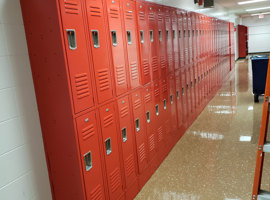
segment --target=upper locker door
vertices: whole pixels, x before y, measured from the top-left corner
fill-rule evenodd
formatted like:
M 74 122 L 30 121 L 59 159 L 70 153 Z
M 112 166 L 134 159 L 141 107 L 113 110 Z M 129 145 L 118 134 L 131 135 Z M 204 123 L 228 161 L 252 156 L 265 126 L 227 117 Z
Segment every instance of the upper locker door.
M 161 78 L 165 78 L 168 73 L 167 60 L 167 55 L 166 57 L 167 52 L 166 47 L 166 35 L 165 20 L 164 11 L 162 6 L 158 5 L 157 7 L 158 13 L 158 38 L 159 36 L 158 42 L 159 40 L 158 46 L 158 50 L 160 70 L 160 76 Z
M 159 79 L 159 68 L 158 49 L 158 34 L 157 15 L 157 9 L 155 4 L 148 3 L 147 9 L 148 9 L 147 15 L 148 13 L 148 19 L 149 33 L 150 39 L 149 37 L 150 43 L 150 56 L 149 60 L 150 60 L 152 72 L 152 80 L 156 80 Z
M 97 125 L 96 119 L 96 115 L 95 111 L 82 115 L 82 116 L 76 119 L 76 124 L 77 126 L 79 143 L 81 156 L 81 161 L 85 184 L 85 188 L 87 199 L 105 199 L 102 170 L 101 163 L 101 159 L 99 143 Z
M 108 37 L 106 29 L 105 18 L 102 2 L 102 0 L 85 0 L 86 4 L 87 13 L 88 19 L 88 26 L 91 44 L 90 44 L 92 51 L 92 57 L 94 68 L 97 90 L 98 102 L 101 103 L 112 98 L 113 95 L 112 90 L 112 84 L 110 67 L 109 54 L 110 54 L 108 46 Z
M 138 26 L 138 30 L 140 49 L 140 57 L 141 59 L 140 64 L 141 70 L 142 84 L 144 85 L 150 82 L 151 82 L 150 64 L 149 61 L 149 50 L 150 52 L 149 45 L 149 39 L 150 39 L 148 26 L 147 19 L 147 7 L 145 2 L 139 1 L 137 3 Z
M 139 64 L 137 39 L 136 18 L 136 7 L 135 0 L 124 0 L 120 2 L 122 2 L 123 16 L 124 14 L 123 20 L 124 18 L 124 25 L 123 36 L 124 34 L 126 39 L 127 59 L 127 63 L 129 67 L 129 74 L 130 84 L 131 90 L 140 86 L 140 79 Z
M 126 186 L 129 187 L 136 181 L 136 162 L 135 153 L 134 149 L 135 149 L 134 131 L 131 126 L 131 114 L 129 104 L 129 100 L 128 96 L 124 96 L 126 97 L 121 98 L 117 101 L 118 107 L 119 116 L 120 132 L 122 144 L 123 153 L 124 165 L 124 170 L 126 182 Z
M 82 13 L 82 6 L 80 0 L 69 1 L 59 0 L 60 4 L 63 23 L 64 34 L 68 65 L 71 82 L 72 95 L 74 104 L 74 112 L 77 113 L 90 107 L 94 105 L 93 98 L 93 94 L 91 81 L 90 76 L 90 68 L 88 56 L 87 51 L 86 32 L 85 34 L 84 23 Z
M 119 153 L 119 149 L 117 129 L 116 125 L 115 112 L 114 103 L 110 103 L 101 107 L 99 110 L 100 114 L 100 118 L 101 128 L 103 140 L 103 146 L 105 154 L 105 158 L 107 175 L 110 198 L 111 199 L 119 199 L 123 192 L 121 175 L 121 171 Z
M 189 62 L 189 53 L 188 46 L 189 48 L 188 37 L 188 32 L 187 28 L 188 30 L 187 16 L 187 12 L 185 11 L 182 12 L 183 22 L 183 31 L 184 47 L 184 55 L 185 57 L 184 62 L 185 68 L 188 68 Z
M 179 39 L 178 41 L 179 36 L 178 25 L 177 15 L 177 11 L 176 9 L 172 9 L 171 11 L 172 27 L 172 34 L 173 46 L 173 50 L 174 66 L 174 70 L 178 70 L 180 69 L 179 54 L 179 45 L 178 43 Z
M 124 47 L 124 43 L 122 29 L 120 10 L 120 0 L 107 0 L 108 20 L 109 24 L 112 49 L 112 54 L 114 71 L 116 88 L 116 94 L 117 96 L 127 92 L 128 87 L 127 80 L 127 72 L 125 60 Z
M 183 34 L 183 19 L 182 10 L 178 10 L 177 19 L 178 17 L 178 37 L 179 53 L 179 58 L 180 62 L 179 63 L 181 68 L 183 69 L 185 65 L 184 61 L 185 57 L 184 39 Z
M 167 54 L 168 66 L 168 71 L 169 73 L 173 73 L 174 71 L 173 54 L 173 45 L 172 40 L 173 36 L 172 29 L 171 17 L 170 8 L 166 7 L 168 8 L 165 8 L 165 17 L 166 35 Z

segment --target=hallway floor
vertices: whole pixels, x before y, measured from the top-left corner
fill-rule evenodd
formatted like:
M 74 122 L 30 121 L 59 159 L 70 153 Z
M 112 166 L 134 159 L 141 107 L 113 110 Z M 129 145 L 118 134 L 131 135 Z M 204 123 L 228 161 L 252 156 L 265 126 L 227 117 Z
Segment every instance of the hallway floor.
M 251 199 L 254 172 L 256 156 L 256 151 L 260 125 L 262 109 L 262 96 L 259 104 L 253 104 L 252 83 L 252 73 L 250 61 L 245 60 L 241 60 L 236 63 L 235 73 L 222 87 L 176 145 L 155 173 L 137 196 L 135 200 L 243 200 L 247 200 Z M 270 168 L 264 168 L 262 189 L 269 190 Z M 270 158 L 267 154 L 264 167 L 270 165 Z

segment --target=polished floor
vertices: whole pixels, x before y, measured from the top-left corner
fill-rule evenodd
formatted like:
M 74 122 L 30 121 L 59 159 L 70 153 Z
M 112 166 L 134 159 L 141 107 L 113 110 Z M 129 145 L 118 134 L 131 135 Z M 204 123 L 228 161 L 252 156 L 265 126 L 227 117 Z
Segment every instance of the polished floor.
M 155 173 L 137 196 L 135 200 L 243 200 L 247 200 L 251 199 L 251 195 L 256 157 L 256 151 L 258 139 L 262 108 L 262 103 L 256 104 L 253 103 L 252 87 L 252 72 L 249 60 L 241 60 L 236 63 L 235 73 L 222 87 L 200 115 L 173 149 Z M 262 182 L 262 189 L 269 190 L 270 167 L 270 159 L 266 157 L 264 173 Z

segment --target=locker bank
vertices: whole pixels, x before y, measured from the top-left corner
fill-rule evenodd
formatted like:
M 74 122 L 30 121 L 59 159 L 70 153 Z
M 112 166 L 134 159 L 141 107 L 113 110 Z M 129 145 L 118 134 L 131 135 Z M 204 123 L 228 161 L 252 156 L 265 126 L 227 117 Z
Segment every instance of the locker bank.
M 17 171 L 8 161 L 0 171 L 10 169 L 11 173 L 27 177 L 36 175 L 46 177 L 41 185 L 39 178 L 27 179 L 33 186 L 32 190 L 21 189 L 26 182 L 14 186 L 18 191 L 7 190 L 17 179 L 11 179 L 9 173 L 0 175 L 6 182 L 0 183 L 0 199 L 35 200 L 117 200 L 150 199 L 195 200 L 199 199 L 218 200 L 245 200 L 251 197 L 256 155 L 256 139 L 249 148 L 236 135 L 258 131 L 261 115 L 262 105 L 247 102 L 252 92 L 249 88 L 250 78 L 250 64 L 248 54 L 240 61 L 236 61 L 242 54 L 236 55 L 240 49 L 237 38 L 235 21 L 203 12 L 203 1 L 195 1 L 196 10 L 179 6 L 177 1 L 167 3 L 162 1 L 128 0 L 11 0 L 3 5 L 2 17 L 4 29 L 0 25 L 0 36 L 9 22 L 5 22 L 9 7 L 20 7 L 22 18 L 20 22 L 24 28 L 27 47 L 25 47 L 29 64 L 29 78 L 33 80 L 32 93 L 22 92 L 23 97 L 29 96 L 35 102 L 28 106 L 20 104 L 17 110 L 24 115 L 23 110 L 34 108 L 36 122 L 41 126 L 39 139 L 30 135 L 26 137 L 35 144 L 28 151 L 37 156 L 29 157 L 38 170 L 32 172 L 31 167 L 23 172 Z M 240 159 L 236 156 L 240 151 L 245 155 L 249 152 L 249 164 L 238 163 Z M 16 16 L 13 12 L 10 28 L 15 25 Z M 0 151 L 0 164 L 6 162 L 1 157 L 8 152 Z M 30 120 L 29 127 L 22 125 L 22 130 L 29 129 L 35 122 Z M 11 38 L 16 32 L 15 28 L 10 32 Z M 24 83 L 20 83 L 17 87 L 25 87 Z M 39 163 L 35 157 L 45 160 Z M 14 98 L 21 99 L 17 92 Z M 242 189 L 241 183 L 248 185 Z M 41 153 L 35 150 L 38 145 Z M 10 59 L 16 55 L 11 52 Z M 18 144 L 15 149 L 24 146 Z M 245 104 L 249 109 L 242 109 Z M 3 105 L 0 112 L 5 111 Z M 242 194 L 243 190 L 250 192 Z M 205 8 L 208 1 L 204 1 Z M 237 145 L 232 147 L 228 143 Z M 242 107 L 237 107 L 240 102 Z M 269 170 L 264 173 L 270 174 Z

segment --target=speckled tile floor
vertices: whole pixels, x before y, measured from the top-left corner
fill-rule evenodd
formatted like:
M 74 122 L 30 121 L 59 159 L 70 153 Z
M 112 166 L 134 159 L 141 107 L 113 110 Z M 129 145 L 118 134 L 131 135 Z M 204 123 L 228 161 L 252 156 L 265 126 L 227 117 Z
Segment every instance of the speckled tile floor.
M 253 103 L 252 87 L 252 73 L 250 63 L 246 60 L 242 60 L 237 62 L 234 75 L 226 82 L 181 139 L 175 146 L 168 156 L 137 196 L 135 200 L 238 200 L 247 200 L 251 199 L 251 195 L 256 157 L 256 152 L 262 109 L 262 103 L 256 104 Z M 270 189 L 269 181 L 270 175 L 270 168 L 265 166 L 262 183 L 262 189 Z M 265 165 L 270 166 L 270 157 L 266 156 Z

